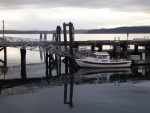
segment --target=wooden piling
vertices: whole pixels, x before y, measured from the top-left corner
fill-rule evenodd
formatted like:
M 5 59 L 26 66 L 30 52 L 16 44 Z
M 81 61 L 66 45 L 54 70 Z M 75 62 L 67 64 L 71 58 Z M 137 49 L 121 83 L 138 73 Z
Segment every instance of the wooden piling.
M 134 45 L 134 54 L 136 54 L 137 56 L 138 52 L 138 45 Z
M 95 46 L 91 45 L 91 51 L 95 51 Z
M 61 56 L 55 55 L 56 65 L 57 76 L 58 75 L 62 74 L 61 73 Z M 56 31 L 56 40 L 54 41 L 59 42 L 61 41 L 61 27 L 59 26 L 57 26 Z M 60 48 L 59 47 L 59 49 L 60 49 Z
M 4 67 L 7 67 L 7 47 L 4 47 Z
M 42 41 L 42 33 L 40 33 L 40 41 Z
M 113 58 L 116 58 L 116 52 L 117 50 L 116 49 L 117 47 L 115 43 L 113 46 Z
M 99 44 L 98 47 L 98 52 L 102 52 L 103 48 L 102 49 L 102 44 Z
M 52 71 L 56 65 L 57 63 L 55 58 L 55 61 L 52 54 L 50 54 L 47 50 L 46 55 L 46 60 L 45 58 L 46 62 L 45 60 L 46 66 L 46 77 L 49 77 L 47 78 L 52 77 Z
M 49 75 L 49 70 L 48 57 L 48 51 L 46 51 L 45 63 L 46 67 L 46 77 L 50 76 Z
M 67 36 L 66 27 L 66 23 L 63 23 L 63 27 L 64 41 L 65 51 L 67 51 Z M 68 71 L 68 60 L 69 60 L 67 55 L 66 57 L 65 55 L 65 72 L 67 75 Z
M 70 21 L 69 23 L 69 32 L 70 44 L 69 45 L 70 49 L 70 53 L 71 57 L 69 58 L 70 68 L 70 73 L 73 74 L 74 67 L 73 58 L 73 49 L 74 35 L 74 28 L 72 23 Z
M 47 35 L 48 34 L 44 33 L 44 41 L 47 41 Z

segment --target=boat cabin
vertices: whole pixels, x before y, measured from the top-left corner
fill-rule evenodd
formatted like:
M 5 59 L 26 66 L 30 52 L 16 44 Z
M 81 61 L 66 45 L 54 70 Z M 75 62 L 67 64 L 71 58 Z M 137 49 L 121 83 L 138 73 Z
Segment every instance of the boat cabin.
M 95 60 L 103 62 L 107 62 L 110 61 L 110 55 L 106 52 L 95 52 L 94 55 Z

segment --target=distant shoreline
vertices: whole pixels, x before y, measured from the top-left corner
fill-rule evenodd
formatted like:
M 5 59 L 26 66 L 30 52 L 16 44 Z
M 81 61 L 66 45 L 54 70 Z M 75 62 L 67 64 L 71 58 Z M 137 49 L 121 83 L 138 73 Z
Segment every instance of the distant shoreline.
M 103 28 L 104 29 L 88 29 L 90 30 L 79 29 L 74 31 L 75 34 L 128 34 L 126 33 L 133 34 L 137 34 L 150 33 L 150 26 L 133 26 L 131 27 L 123 27 L 111 28 L 107 29 Z M 48 34 L 52 34 L 56 32 L 55 30 L 47 31 L 30 30 L 27 30 L 29 31 L 25 30 L 27 31 L 23 30 L 6 30 L 5 29 L 4 34 L 40 34 L 40 33 L 44 34 L 44 33 Z M 0 30 L 0 34 L 3 34 L 3 30 Z M 62 33 L 63 35 L 63 31 L 62 29 Z

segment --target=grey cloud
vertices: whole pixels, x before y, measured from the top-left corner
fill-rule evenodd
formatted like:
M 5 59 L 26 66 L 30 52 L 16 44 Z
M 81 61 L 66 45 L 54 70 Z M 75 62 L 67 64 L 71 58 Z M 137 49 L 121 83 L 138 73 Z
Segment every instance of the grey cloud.
M 113 10 L 126 11 L 138 11 L 149 12 L 149 10 L 150 0 L 102 0 L 104 1 L 98 0 L 0 0 L 0 9 L 15 9 L 28 8 L 29 5 L 33 5 L 38 8 L 48 8 L 65 7 L 72 7 L 89 8 L 98 8 L 96 9 L 105 8 L 109 8 Z

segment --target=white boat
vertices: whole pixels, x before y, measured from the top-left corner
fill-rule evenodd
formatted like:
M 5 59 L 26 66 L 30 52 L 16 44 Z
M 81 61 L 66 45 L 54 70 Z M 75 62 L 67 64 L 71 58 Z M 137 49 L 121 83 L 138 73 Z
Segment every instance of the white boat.
M 114 60 L 110 60 L 110 55 L 106 52 L 96 52 L 92 55 L 94 56 L 87 57 L 76 59 L 75 60 L 77 64 L 81 67 L 99 67 L 103 68 L 112 67 L 130 67 L 131 65 L 131 60 L 121 59 Z

